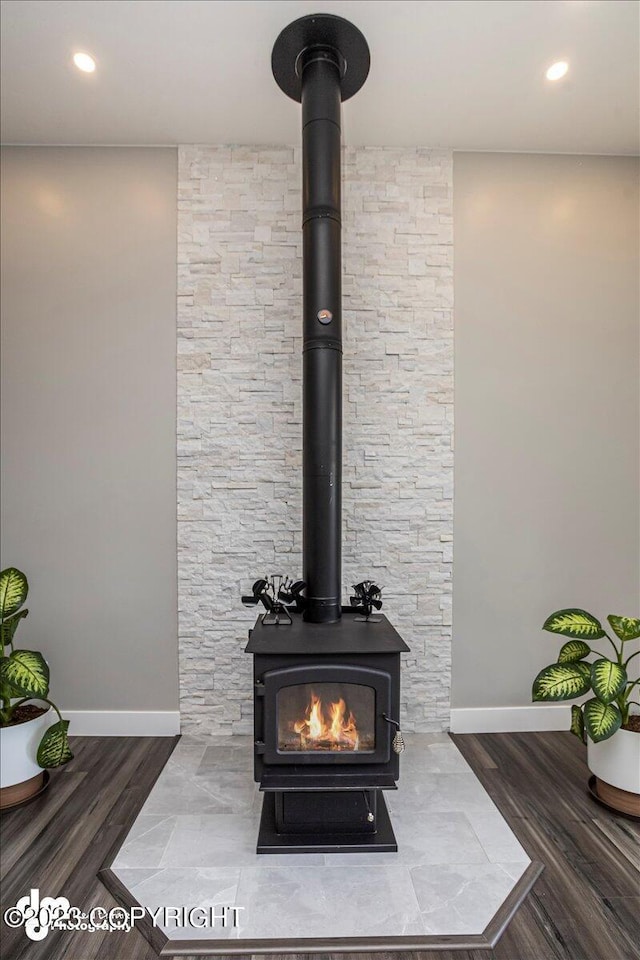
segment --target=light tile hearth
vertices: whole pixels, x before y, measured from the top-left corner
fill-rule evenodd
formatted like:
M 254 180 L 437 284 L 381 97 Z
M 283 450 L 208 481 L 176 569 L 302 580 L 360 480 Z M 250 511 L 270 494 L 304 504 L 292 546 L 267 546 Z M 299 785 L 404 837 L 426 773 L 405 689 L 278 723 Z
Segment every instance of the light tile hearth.
M 387 791 L 386 797 L 398 843 L 398 853 L 257 855 L 255 851 L 262 797 L 252 779 L 253 753 L 251 737 L 183 737 L 159 778 L 111 868 L 139 903 L 154 911 L 159 907 L 241 907 L 239 927 L 190 928 L 173 926 L 161 928 L 171 940 L 247 940 L 465 935 L 481 935 L 531 861 L 447 734 L 407 734 L 397 792 Z

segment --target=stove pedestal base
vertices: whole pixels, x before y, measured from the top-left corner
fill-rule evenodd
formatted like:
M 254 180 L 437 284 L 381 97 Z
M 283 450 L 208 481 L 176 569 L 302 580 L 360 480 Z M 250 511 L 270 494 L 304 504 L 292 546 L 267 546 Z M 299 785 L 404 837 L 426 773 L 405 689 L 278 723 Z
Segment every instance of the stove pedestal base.
M 359 824 L 357 832 L 350 832 L 347 824 L 341 819 L 312 822 L 304 820 L 304 805 L 307 800 L 311 811 L 323 808 L 322 795 L 312 792 L 294 794 L 275 792 L 265 792 L 257 846 L 257 854 L 397 852 L 397 844 L 382 791 L 366 791 L 373 794 L 371 808 L 375 813 L 375 822 Z

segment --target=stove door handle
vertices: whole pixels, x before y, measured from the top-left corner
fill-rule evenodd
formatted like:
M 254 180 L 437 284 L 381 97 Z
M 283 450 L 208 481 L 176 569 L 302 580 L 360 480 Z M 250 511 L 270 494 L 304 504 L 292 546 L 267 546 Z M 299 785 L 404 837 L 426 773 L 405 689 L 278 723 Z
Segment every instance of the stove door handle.
M 405 742 L 401 732 L 399 722 L 389 717 L 384 713 L 382 713 L 383 719 L 388 723 L 395 726 L 396 729 L 392 741 L 392 747 L 395 753 L 400 754 L 405 750 Z

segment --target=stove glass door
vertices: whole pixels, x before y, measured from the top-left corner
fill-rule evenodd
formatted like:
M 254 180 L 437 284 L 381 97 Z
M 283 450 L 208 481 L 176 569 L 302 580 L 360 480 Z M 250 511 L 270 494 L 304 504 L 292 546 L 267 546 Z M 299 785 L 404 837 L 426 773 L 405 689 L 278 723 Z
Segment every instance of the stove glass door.
M 277 749 L 279 753 L 349 753 L 353 754 L 374 753 L 376 746 L 376 692 L 373 687 L 357 683 L 320 681 L 313 683 L 304 683 L 281 687 L 277 692 L 276 711 L 278 720 Z

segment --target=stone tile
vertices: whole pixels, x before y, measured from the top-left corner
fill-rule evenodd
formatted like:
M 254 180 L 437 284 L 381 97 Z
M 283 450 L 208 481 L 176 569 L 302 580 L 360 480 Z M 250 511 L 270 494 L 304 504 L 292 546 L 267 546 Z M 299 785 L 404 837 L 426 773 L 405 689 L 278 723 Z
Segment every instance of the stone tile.
M 417 748 L 421 751 L 427 746 L 435 744 L 452 744 L 451 740 L 446 732 L 417 733 L 413 732 L 403 733 L 403 737 L 407 748 L 401 759 L 401 763 L 410 757 L 412 748 Z
M 166 765 L 113 868 L 138 899 L 140 890 L 150 906 L 199 906 L 217 898 L 227 906 L 243 906 L 241 930 L 188 929 L 187 938 L 351 936 L 385 934 L 480 932 L 529 861 L 473 772 L 436 772 L 434 766 L 460 768 L 455 746 L 445 735 L 411 735 L 411 767 L 403 765 L 399 792 L 385 792 L 399 846 L 397 854 L 327 854 L 258 856 L 255 852 L 262 798 L 248 770 L 233 769 L 235 752 L 250 749 L 250 743 L 220 743 L 221 738 L 189 739 L 182 760 L 184 767 Z M 183 937 L 185 930 L 171 929 L 168 936 Z
M 226 863 L 235 866 L 254 864 L 256 857 L 256 846 L 258 830 L 258 818 L 233 814 L 221 815 L 177 816 L 175 827 L 162 859 L 162 866 L 167 867 L 222 868 Z
M 164 869 L 157 871 L 148 877 L 132 878 L 138 880 L 130 890 L 140 904 L 153 912 L 160 908 L 176 907 L 208 909 L 218 907 L 218 917 L 222 916 L 219 908 L 235 906 L 240 870 L 231 866 L 220 869 L 200 869 L 196 870 Z M 168 937 L 178 939 L 236 939 L 240 930 L 229 925 L 225 927 L 214 917 L 214 926 L 179 926 L 174 922 L 158 924 Z
M 138 838 L 163 822 L 169 818 L 164 815 L 149 815 L 140 813 L 134 822 L 126 838 L 127 843 Z
M 208 792 L 220 806 L 220 812 L 226 812 L 227 809 L 236 814 L 249 813 L 259 808 L 257 801 L 258 797 L 258 788 L 252 779 L 250 771 L 223 771 L 218 768 L 204 768 L 201 765 L 194 779 L 195 786 Z
M 184 814 L 210 813 L 233 813 L 233 807 L 228 800 L 215 796 L 204 787 L 198 784 L 195 777 L 190 777 L 180 768 L 168 764 L 153 788 L 141 812 L 146 815 L 172 815 L 178 812 Z
M 246 750 L 253 756 L 253 736 L 238 734 L 232 734 L 228 735 L 213 735 L 201 737 L 207 748 L 212 747 L 230 747 L 235 750 L 241 751 Z
M 163 855 L 174 829 L 176 821 L 176 817 L 168 817 L 138 834 L 134 830 L 130 833 L 126 843 L 121 847 L 113 863 L 113 868 L 122 868 L 159 867 Z M 155 817 L 141 817 L 140 820 L 144 821 L 155 820 Z
M 489 860 L 498 863 L 523 861 L 528 862 L 527 854 L 498 810 L 489 811 L 469 808 L 465 813 L 473 829 L 484 849 Z
M 195 773 L 201 762 L 207 748 L 205 743 L 193 737 L 183 736 L 176 746 L 168 762 L 169 769 L 178 768 L 189 774 Z
M 520 860 L 512 862 L 504 862 L 500 863 L 501 868 L 510 876 L 514 883 L 518 881 L 532 861 L 527 858 L 526 860 Z
M 465 812 L 469 810 L 496 810 L 495 806 L 475 775 L 470 770 L 466 773 L 431 773 L 422 777 L 401 775 L 397 791 L 388 793 L 387 798 L 390 809 L 394 815 L 405 811 L 410 814 L 415 814 L 420 811 L 441 812 Z
M 431 771 L 441 773 L 468 773 L 472 771 L 463 756 L 453 742 L 447 737 L 447 742 L 430 744 L 427 748 L 427 766 Z
M 247 771 L 252 775 L 254 761 L 252 743 L 245 746 L 237 747 L 230 745 L 212 745 L 206 747 L 197 770 L 197 774 L 203 774 L 218 769 L 228 771 Z
M 315 854 L 281 854 L 255 855 L 254 866 L 258 869 L 271 869 L 275 867 L 301 867 L 306 866 L 321 867 L 333 864 L 333 855 Z
M 442 739 L 437 740 L 433 739 L 420 741 L 412 740 L 405 738 L 406 748 L 400 759 L 400 783 L 408 782 L 423 781 L 435 773 L 468 773 L 472 772 L 462 755 L 450 738 L 445 734 Z M 431 735 L 416 735 L 425 738 Z
M 242 937 L 267 939 L 285 936 L 289 938 L 376 936 L 392 933 L 397 936 L 421 932 L 419 908 L 408 869 L 402 866 L 383 866 L 376 868 L 375 875 L 365 866 L 355 866 L 348 870 L 328 865 L 321 871 L 312 867 L 263 868 L 249 867 L 241 869 L 236 904 L 246 906 Z
M 398 853 L 334 854 L 326 856 L 328 865 L 340 864 L 347 868 L 351 865 L 368 865 L 373 868 L 382 865 L 405 865 L 410 867 L 422 864 L 459 863 L 487 863 L 487 855 L 463 813 L 426 813 L 417 818 L 413 816 L 393 816 L 392 821 L 398 845 Z
M 112 870 L 127 888 L 132 892 L 136 886 L 146 880 L 160 872 L 162 872 L 162 868 L 133 868 L 117 867 L 112 864 Z
M 411 877 L 423 920 L 423 930 L 425 934 L 481 934 L 511 890 L 515 880 L 501 864 L 480 864 L 443 864 L 436 866 L 420 866 L 412 868 Z
M 401 862 L 409 864 L 473 863 L 486 862 L 487 856 L 464 814 L 455 812 L 428 812 L 418 816 L 398 815 L 392 819 L 398 845 L 398 856 Z
M 242 610 L 238 598 L 267 568 L 297 577 L 301 571 L 301 445 L 300 310 L 302 291 L 300 208 L 301 150 L 277 151 L 258 145 L 235 148 L 196 145 L 179 149 L 178 385 L 178 493 L 180 700 L 183 729 L 199 733 L 252 733 L 252 682 L 250 658 L 241 653 L 256 610 Z M 453 438 L 452 153 L 444 150 L 346 147 L 343 151 L 344 366 L 343 565 L 344 593 L 368 571 L 384 584 L 385 610 L 413 649 L 403 667 L 403 730 L 439 731 L 448 727 L 450 694 Z

